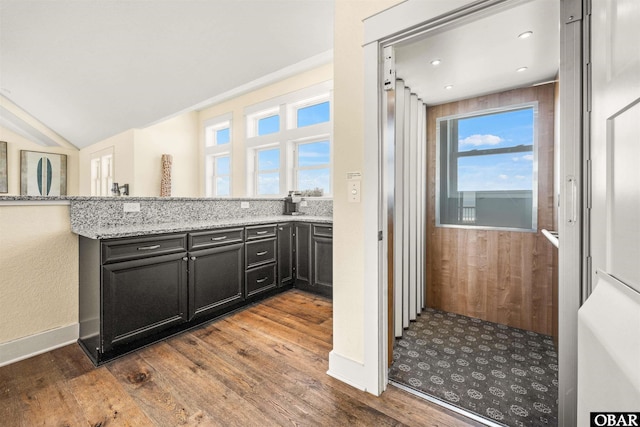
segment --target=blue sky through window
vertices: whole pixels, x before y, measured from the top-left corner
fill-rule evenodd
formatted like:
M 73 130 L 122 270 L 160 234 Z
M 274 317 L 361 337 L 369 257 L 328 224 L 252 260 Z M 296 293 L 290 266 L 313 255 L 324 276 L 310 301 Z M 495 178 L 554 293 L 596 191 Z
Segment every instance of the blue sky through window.
M 263 150 L 258 151 L 258 171 L 262 171 L 269 170 L 279 169 L 280 161 L 280 149 L 278 148 Z
M 223 156 L 221 157 L 216 157 L 216 175 L 229 175 L 230 173 L 230 158 L 227 156 Z
M 533 166 L 534 156 L 532 150 L 523 152 L 492 154 L 463 157 L 458 158 L 458 191 L 490 191 L 533 190 Z M 461 119 L 458 120 L 458 144 L 459 152 L 468 152 L 474 150 L 496 149 L 521 145 L 533 145 L 534 133 L 534 108 L 523 109 Z
M 224 144 L 228 144 L 230 141 L 230 132 L 229 128 L 225 128 L 216 131 L 216 144 L 220 145 Z
M 307 143 L 298 145 L 298 166 L 301 167 L 313 166 L 325 164 L 329 164 L 330 160 L 330 146 L 329 141 L 319 141 L 321 142 Z
M 272 115 L 274 116 L 269 116 L 258 120 L 258 130 L 257 135 L 260 136 L 278 132 L 280 129 L 280 119 L 279 115 Z
M 330 112 L 330 108 L 329 101 L 327 101 L 322 103 L 316 104 L 301 108 L 297 110 L 297 127 L 303 127 L 325 122 L 329 121 Z

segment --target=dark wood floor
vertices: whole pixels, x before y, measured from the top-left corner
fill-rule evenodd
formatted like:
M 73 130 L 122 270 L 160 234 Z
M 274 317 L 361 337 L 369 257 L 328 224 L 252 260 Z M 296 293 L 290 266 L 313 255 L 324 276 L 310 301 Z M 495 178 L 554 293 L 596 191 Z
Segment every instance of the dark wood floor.
M 76 344 L 68 346 L 0 368 L 0 426 L 169 426 L 190 425 L 265 426 L 273 425 L 364 426 L 466 426 L 479 424 L 392 387 L 378 397 L 355 389 L 327 375 L 328 354 L 332 347 L 332 309 L 330 300 L 291 290 L 231 316 L 128 355 L 98 368 L 94 367 Z

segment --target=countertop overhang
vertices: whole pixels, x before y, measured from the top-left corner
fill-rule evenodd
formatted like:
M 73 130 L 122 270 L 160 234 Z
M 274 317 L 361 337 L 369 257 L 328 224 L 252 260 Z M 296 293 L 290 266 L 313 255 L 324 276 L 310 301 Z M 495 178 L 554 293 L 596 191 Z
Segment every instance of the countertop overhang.
M 197 231 L 275 223 L 298 222 L 328 224 L 332 224 L 333 220 L 332 217 L 320 216 L 298 215 L 283 215 L 279 216 L 250 217 L 234 219 L 226 219 L 207 221 L 187 221 L 176 223 L 144 224 L 109 226 L 97 226 L 73 227 L 72 231 L 81 236 L 92 239 L 106 239 L 130 237 L 137 237 L 151 235 L 193 231 Z

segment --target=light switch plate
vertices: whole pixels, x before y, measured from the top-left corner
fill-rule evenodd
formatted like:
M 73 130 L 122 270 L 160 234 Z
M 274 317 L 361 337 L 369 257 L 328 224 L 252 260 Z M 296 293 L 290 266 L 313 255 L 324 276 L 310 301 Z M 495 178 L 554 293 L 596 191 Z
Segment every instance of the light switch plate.
M 361 180 L 348 180 L 348 190 L 347 188 L 348 194 L 348 201 L 352 203 L 360 203 L 361 199 Z
M 250 206 L 249 202 L 241 202 L 241 206 L 239 206 L 243 209 L 248 209 Z
M 129 202 L 127 203 L 123 203 L 123 211 L 126 212 L 140 212 L 140 203 L 133 203 Z

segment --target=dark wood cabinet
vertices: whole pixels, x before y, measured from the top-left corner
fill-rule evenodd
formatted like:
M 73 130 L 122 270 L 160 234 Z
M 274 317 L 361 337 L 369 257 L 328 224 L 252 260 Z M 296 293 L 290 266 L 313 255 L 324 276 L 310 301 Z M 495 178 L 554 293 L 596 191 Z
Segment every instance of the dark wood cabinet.
M 292 223 L 284 223 L 278 225 L 277 234 L 277 247 L 278 285 L 281 286 L 285 286 L 293 283 L 294 279 L 294 255 L 295 251 L 294 242 L 294 231 Z
M 91 239 L 80 236 L 79 243 L 79 343 L 92 360 L 97 365 L 217 317 L 235 309 L 293 286 L 330 297 L 332 293 L 332 235 L 330 226 L 291 221 L 286 223 L 156 235 L 135 238 Z
M 246 297 L 249 298 L 266 292 L 277 287 L 276 261 L 277 253 L 277 240 L 276 225 L 262 225 L 256 226 L 246 227 L 247 241 L 245 245 L 246 255 L 246 270 L 245 274 L 246 284 Z
M 317 290 L 317 292 L 328 297 L 332 297 L 333 270 L 332 243 L 332 227 L 323 225 L 313 225 L 312 248 L 312 266 L 313 266 L 311 287 Z
M 303 290 L 320 294 L 328 297 L 332 297 L 332 281 L 333 275 L 332 252 L 332 225 L 310 224 L 300 223 L 295 225 L 295 258 L 296 262 L 295 271 L 295 286 Z
M 183 323 L 187 320 L 187 292 L 186 252 L 104 265 L 103 270 L 103 333 L 102 352 L 109 352 L 115 347 L 155 335 L 173 326 Z
M 311 251 L 311 225 L 307 223 L 295 223 L 295 245 L 294 243 L 295 250 L 294 254 L 295 260 L 295 286 L 303 289 L 311 284 L 311 261 L 310 257 Z
M 79 244 L 80 255 L 79 260 L 80 296 L 79 319 L 80 326 L 79 342 L 96 364 L 166 336 L 181 328 L 188 319 L 187 262 L 187 234 L 177 234 L 150 237 L 106 240 L 102 241 L 80 237 Z
M 200 250 L 189 253 L 189 296 L 190 302 L 189 319 L 205 316 L 209 316 L 218 312 L 229 306 L 244 300 L 243 290 L 244 284 L 244 243 L 234 243 L 233 244 L 214 247 L 209 249 Z

